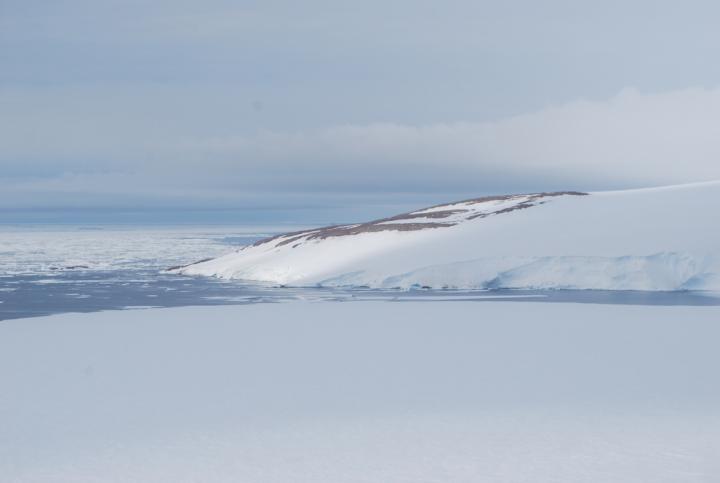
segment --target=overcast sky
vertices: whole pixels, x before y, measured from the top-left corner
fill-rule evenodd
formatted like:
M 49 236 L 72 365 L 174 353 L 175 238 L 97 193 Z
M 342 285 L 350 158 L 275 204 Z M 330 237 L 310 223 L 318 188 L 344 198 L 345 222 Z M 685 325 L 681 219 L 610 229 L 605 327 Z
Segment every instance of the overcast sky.
M 485 194 L 560 189 L 599 190 L 720 179 L 720 31 L 718 2 L 608 1 L 384 1 L 55 0 L 0 0 L 0 221 L 337 222 L 360 220 L 424 205 Z

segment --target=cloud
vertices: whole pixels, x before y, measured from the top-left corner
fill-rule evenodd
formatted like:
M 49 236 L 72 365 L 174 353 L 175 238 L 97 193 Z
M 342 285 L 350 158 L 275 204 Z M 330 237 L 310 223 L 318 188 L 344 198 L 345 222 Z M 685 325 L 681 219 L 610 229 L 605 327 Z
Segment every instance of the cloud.
M 156 206 L 296 206 L 300 204 L 375 202 L 391 203 L 403 198 L 435 200 L 499 191 L 520 191 L 554 189 L 607 189 L 720 179 L 720 89 L 695 88 L 661 93 L 642 93 L 630 88 L 605 101 L 577 101 L 493 122 L 466 122 L 417 125 L 384 122 L 298 130 L 251 130 L 232 124 L 233 109 L 253 109 L 252 102 L 229 100 L 232 110 L 217 110 L 221 100 L 213 95 L 187 100 L 183 91 L 159 90 L 144 103 L 97 91 L 85 96 L 55 89 L 40 94 L 27 91 L 25 97 L 3 93 L 6 108 L 0 116 L 0 164 L 5 175 L 0 182 L 0 201 L 5 208 L 99 205 L 116 207 L 138 202 Z M 232 134 L 233 127 L 245 132 L 239 135 Z
M 299 164 L 317 176 L 350 173 L 364 179 L 362 172 L 367 172 L 375 180 L 390 172 L 394 183 L 404 187 L 405 180 L 431 188 L 434 182 L 467 187 L 468 181 L 480 182 L 480 186 L 493 185 L 493 177 L 515 179 L 520 184 L 564 181 L 573 185 L 613 187 L 625 185 L 671 184 L 720 178 L 720 89 L 691 89 L 659 94 L 644 94 L 632 89 L 626 89 L 610 100 L 600 102 L 580 101 L 494 122 L 436 124 L 417 126 L 389 123 L 340 126 L 306 132 L 283 133 L 269 132 L 248 136 L 207 139 L 188 144 L 188 149 L 200 152 L 214 153 L 217 158 L 236 161 L 238 165 L 291 167 Z M 415 172 L 428 177 L 424 180 L 418 179 Z

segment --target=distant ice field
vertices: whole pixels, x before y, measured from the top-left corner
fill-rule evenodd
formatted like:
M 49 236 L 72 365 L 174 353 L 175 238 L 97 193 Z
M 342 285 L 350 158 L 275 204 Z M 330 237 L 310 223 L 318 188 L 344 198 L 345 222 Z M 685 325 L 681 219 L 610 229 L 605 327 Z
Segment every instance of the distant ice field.
M 374 290 L 359 288 L 287 288 L 262 283 L 170 274 L 163 272 L 169 267 L 191 263 L 200 259 L 225 254 L 257 240 L 295 227 L 175 227 L 160 229 L 109 226 L 101 227 L 34 226 L 30 227 L 0 227 L 0 320 L 74 312 L 88 312 L 134 308 L 245 304 L 299 300 L 348 301 L 358 300 L 429 301 L 451 302 L 464 301 L 484 302 L 501 300 L 649 305 L 720 305 L 720 298 L 692 292 L 574 291 L 570 290 Z
M 240 247 L 276 233 L 289 230 L 295 227 L 244 227 L 222 226 L 150 228 L 139 226 L 39 226 L 0 226 L 0 276 L 27 275 L 54 275 L 60 272 L 71 271 L 158 270 L 228 253 L 235 247 Z

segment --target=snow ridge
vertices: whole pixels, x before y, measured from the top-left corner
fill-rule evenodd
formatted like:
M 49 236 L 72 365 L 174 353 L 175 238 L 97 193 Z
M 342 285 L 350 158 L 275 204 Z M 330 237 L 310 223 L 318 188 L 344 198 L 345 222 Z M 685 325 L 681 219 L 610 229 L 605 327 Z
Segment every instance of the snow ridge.
M 720 207 L 720 182 L 664 188 L 591 193 L 571 191 L 485 197 L 441 205 L 366 223 L 328 227 L 286 234 L 264 240 L 222 257 L 180 268 L 178 273 L 250 280 L 297 286 L 359 286 L 385 288 L 482 288 L 644 290 L 660 291 L 683 290 L 720 290 L 720 230 L 709 208 Z
M 491 196 L 466 200 L 454 203 L 438 205 L 425 209 L 359 224 L 331 226 L 322 228 L 283 234 L 257 242 L 255 246 L 270 244 L 277 247 L 290 244 L 296 247 L 300 243 L 312 240 L 341 236 L 345 236 L 384 231 L 416 231 L 425 229 L 450 227 L 469 220 L 507 213 L 517 210 L 525 209 L 546 203 L 548 198 L 563 196 L 584 196 L 588 193 L 568 191 L 564 192 L 550 192 L 520 195 L 513 195 Z

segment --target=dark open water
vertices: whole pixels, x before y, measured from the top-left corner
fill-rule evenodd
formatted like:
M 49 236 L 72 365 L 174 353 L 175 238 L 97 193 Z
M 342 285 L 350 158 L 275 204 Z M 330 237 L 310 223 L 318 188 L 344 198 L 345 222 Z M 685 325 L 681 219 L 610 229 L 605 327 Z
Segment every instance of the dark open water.
M 595 303 L 606 304 L 720 306 L 720 297 L 691 292 L 580 291 L 574 290 L 527 291 L 519 290 L 388 290 L 309 288 L 286 288 L 198 277 L 189 277 L 167 274 L 157 270 L 132 270 L 82 271 L 71 270 L 52 274 L 0 276 L 0 320 L 73 312 L 88 312 L 143 307 L 171 307 L 195 305 L 211 305 L 269 303 L 301 299 L 337 301 L 368 300 L 449 302 L 470 300 L 479 302 L 500 301 L 525 301 L 555 303 Z

